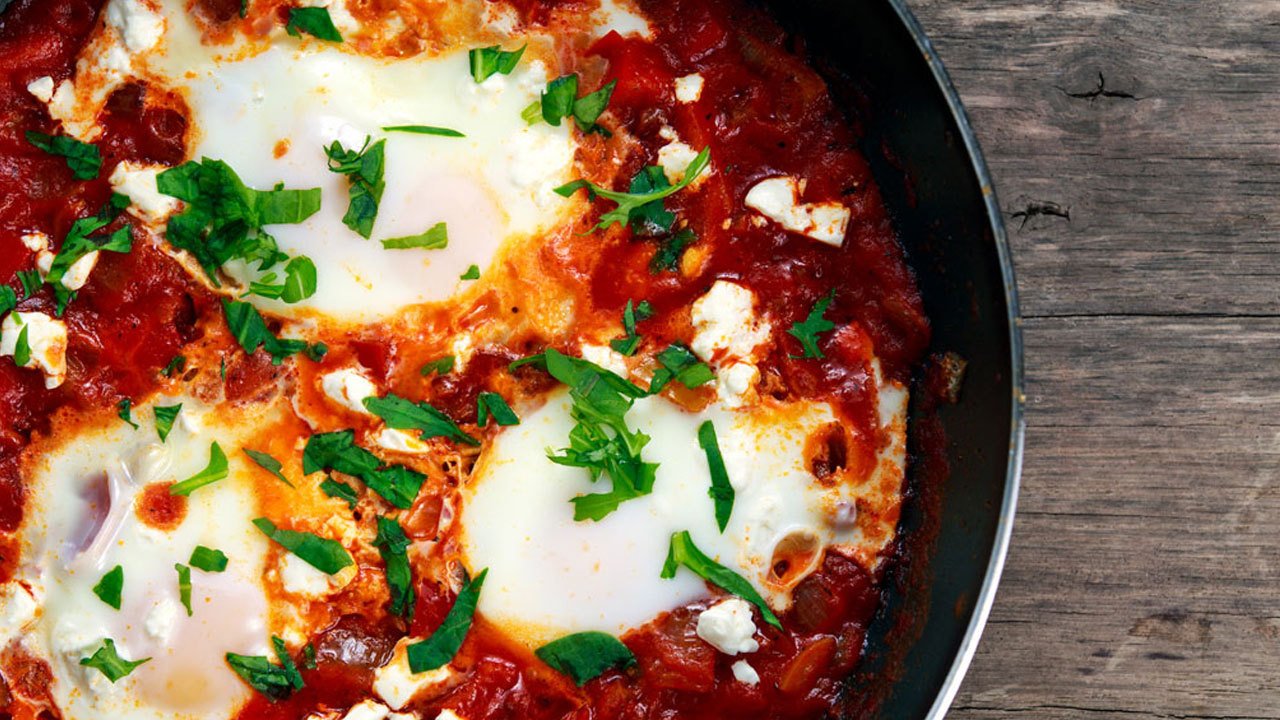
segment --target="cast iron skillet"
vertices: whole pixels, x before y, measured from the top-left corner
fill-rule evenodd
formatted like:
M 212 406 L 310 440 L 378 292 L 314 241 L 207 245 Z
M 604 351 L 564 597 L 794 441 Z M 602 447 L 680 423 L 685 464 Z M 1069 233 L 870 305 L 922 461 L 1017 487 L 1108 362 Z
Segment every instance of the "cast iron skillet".
M 900 671 L 876 717 L 889 719 L 943 718 L 972 658 L 993 601 L 1008 546 L 1018 490 L 1023 444 L 1023 366 L 1016 289 L 1004 225 L 983 157 L 956 92 L 931 45 L 903 0 L 787 0 L 763 2 L 783 24 L 801 38 L 839 103 L 863 127 L 863 146 L 918 279 L 933 330 L 931 352 L 955 351 L 969 362 L 959 403 L 937 411 L 946 433 L 950 474 L 934 512 L 918 497 L 904 507 L 903 530 L 910 531 L 937 521 L 937 545 L 930 558 L 928 583 L 913 589 L 928 596 L 927 610 L 901 660 Z M 870 631 L 863 672 L 872 675 L 893 662 L 892 631 L 907 609 L 905 594 L 894 590 Z M 912 425 L 920 425 L 920 407 L 912 412 Z

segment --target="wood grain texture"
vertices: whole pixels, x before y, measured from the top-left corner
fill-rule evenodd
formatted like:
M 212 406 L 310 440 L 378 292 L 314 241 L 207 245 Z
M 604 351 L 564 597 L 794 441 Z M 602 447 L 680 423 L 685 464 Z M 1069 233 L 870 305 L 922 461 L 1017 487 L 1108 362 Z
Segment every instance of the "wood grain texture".
M 914 0 L 912 6 L 935 43 L 969 110 L 994 176 L 1009 227 L 1026 321 L 1029 420 L 1023 489 L 1008 566 L 984 639 L 950 717 L 965 720 L 1000 718 L 1280 718 L 1280 0 L 1193 2 Z

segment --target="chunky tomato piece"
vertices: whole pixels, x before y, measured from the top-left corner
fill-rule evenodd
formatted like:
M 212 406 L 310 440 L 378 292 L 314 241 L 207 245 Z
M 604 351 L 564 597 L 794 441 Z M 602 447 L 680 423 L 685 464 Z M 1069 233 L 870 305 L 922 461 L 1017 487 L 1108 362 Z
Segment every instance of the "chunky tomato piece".
M 623 37 L 612 30 L 589 49 L 589 54 L 597 54 L 609 61 L 609 69 L 604 80 L 606 84 L 615 79 L 619 82 L 612 95 L 610 105 L 637 108 L 670 102 L 673 96 L 674 75 L 662 54 L 653 44 L 637 36 Z

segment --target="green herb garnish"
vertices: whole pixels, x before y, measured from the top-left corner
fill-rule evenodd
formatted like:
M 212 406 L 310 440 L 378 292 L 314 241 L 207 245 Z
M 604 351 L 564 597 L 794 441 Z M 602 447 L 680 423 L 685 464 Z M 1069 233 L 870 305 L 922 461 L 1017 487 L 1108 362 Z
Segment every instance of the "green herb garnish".
M 433 373 L 440 375 L 447 374 L 453 370 L 456 361 L 454 356 L 445 356 L 425 364 L 419 371 L 423 376 L 427 376 Z
M 697 241 L 697 234 L 691 228 L 684 228 L 661 239 L 658 249 L 651 259 L 649 269 L 651 274 L 658 274 L 664 271 L 674 272 L 679 270 L 683 255 L 688 246 Z
M 266 656 L 248 656 L 227 652 L 225 657 L 228 664 L 250 687 L 264 695 L 273 702 L 286 699 L 295 691 L 303 687 L 303 680 L 283 641 L 279 637 L 272 636 L 273 648 L 280 665 L 273 664 Z
M 384 174 L 385 162 L 385 140 L 380 140 L 370 145 L 371 138 L 367 137 L 360 150 L 346 150 L 337 139 L 329 146 L 325 148 L 330 170 L 335 173 L 346 175 L 350 181 L 348 210 L 343 218 L 343 223 L 366 239 L 370 238 L 385 186 Z
M 396 507 L 404 509 L 410 508 L 426 477 L 420 473 L 399 465 L 384 465 L 378 457 L 354 444 L 354 432 L 350 430 L 312 435 L 308 440 L 303 452 L 303 470 L 305 474 L 326 470 L 333 470 L 359 478 L 371 489 Z
M 171 377 L 175 372 L 179 374 L 185 372 L 186 364 L 186 358 L 180 354 L 171 359 L 164 368 L 160 370 L 160 374 L 165 377 Z
M 448 128 L 424 125 L 397 125 L 395 126 L 385 126 L 380 129 L 386 132 L 398 132 L 457 138 L 467 137 L 462 132 Z
M 319 486 L 320 490 L 328 497 L 335 498 L 345 501 L 348 505 L 350 509 L 354 509 L 358 502 L 358 495 L 355 489 L 350 485 L 346 483 L 334 480 L 328 476 Z
M 391 613 L 412 619 L 414 610 L 415 596 L 411 569 L 407 557 L 406 550 L 410 543 L 399 523 L 393 518 L 377 517 L 377 534 L 374 543 L 378 549 L 386 567 L 386 575 L 391 597 Z
M 170 494 L 176 496 L 186 496 L 195 490 L 222 480 L 228 475 L 228 462 L 225 455 L 216 441 L 211 443 L 210 454 L 210 460 L 205 469 L 185 480 L 169 487 Z
M 295 531 L 277 528 L 269 519 L 259 517 L 253 520 L 253 524 L 266 536 L 318 570 L 330 575 L 336 574 L 345 568 L 354 564 L 354 560 L 342 544 L 334 540 L 320 537 L 312 533 Z
M 601 196 L 616 203 L 617 207 L 613 210 L 603 214 L 595 229 L 600 230 L 606 229 L 615 223 L 628 226 L 639 211 L 641 217 L 650 210 L 640 210 L 653 202 L 661 200 L 687 187 L 699 176 L 709 163 L 710 151 L 709 147 L 703 149 L 689 165 L 682 180 L 675 185 L 644 193 L 625 193 L 608 190 L 582 178 L 555 189 L 556 193 L 564 197 L 569 197 L 578 190 L 587 188 L 590 200 Z
M 735 498 L 735 490 L 730 482 L 712 421 L 708 420 L 700 425 L 698 432 L 698 441 L 706 456 L 710 472 L 711 484 L 707 494 L 713 499 L 717 524 L 722 534 L 726 528 L 732 511 Z
M 333 22 L 328 9 L 321 7 L 290 8 L 286 32 L 291 36 L 300 38 L 303 31 L 322 40 L 341 43 L 344 39 Z
M 460 280 L 475 280 L 480 278 L 480 270 L 479 265 L 473 264 L 469 266 L 467 271 L 460 276 Z
M 135 429 L 139 429 L 139 425 L 133 421 L 131 412 L 132 408 L 132 402 L 130 398 L 123 398 L 116 404 L 118 417 L 130 425 Z
M 97 178 L 101 168 L 101 159 L 98 147 L 66 136 L 53 136 L 33 131 L 26 131 L 25 135 L 28 142 L 39 149 L 50 154 L 64 157 L 67 165 L 72 170 L 74 179 L 89 180 Z
M 437 669 L 451 661 L 460 648 L 471 625 L 481 589 L 487 573 L 486 568 L 468 582 L 462 589 L 443 621 L 433 634 L 425 640 L 409 645 L 407 649 L 407 659 L 411 672 L 415 674 Z
M 290 481 L 281 472 L 283 465 L 270 454 L 246 448 L 242 448 L 242 452 L 252 460 L 257 465 L 270 473 L 289 487 L 294 487 Z
M 823 317 L 834 299 L 834 290 L 833 292 L 818 301 L 804 321 L 795 323 L 787 332 L 801 342 L 803 349 L 802 355 L 790 355 L 791 358 L 821 358 L 826 357 L 817 344 L 818 334 L 833 330 L 836 325 Z
M 106 604 L 120 611 L 122 601 L 123 569 L 121 565 L 117 565 L 105 574 L 92 589 L 95 595 Z
M 518 417 L 500 394 L 489 392 L 480 392 L 477 400 L 478 408 L 478 415 L 477 426 L 486 427 L 490 415 L 499 426 L 507 426 L 518 425 L 520 421 Z
M 758 608 L 766 622 L 782 630 L 781 623 L 749 581 L 728 568 L 717 563 L 698 549 L 694 544 L 688 531 L 673 533 L 670 543 L 669 553 L 659 577 L 669 579 L 674 577 L 678 567 L 682 565 L 709 582 L 732 594 L 743 598 Z
M 390 393 L 386 397 L 380 398 L 371 397 L 364 399 L 363 403 L 368 410 L 378 416 L 391 428 L 405 430 L 421 430 L 420 439 L 424 441 L 434 437 L 441 437 L 471 445 L 479 445 L 480 441 L 465 432 L 448 416 L 425 402 L 415 403 Z
M 638 306 L 634 306 L 632 301 L 628 300 L 623 312 L 623 323 L 626 336 L 622 338 L 612 340 L 609 345 L 617 352 L 625 356 L 632 356 L 638 347 L 641 339 L 636 328 L 637 322 L 650 318 L 653 314 L 653 309 L 647 301 L 642 301 Z
M 613 667 L 625 668 L 637 663 L 634 654 L 614 636 L 602 632 L 588 631 L 573 634 L 559 638 L 535 650 L 535 655 L 552 668 L 570 677 L 579 687 Z
M 286 358 L 301 351 L 309 354 L 313 351 L 318 352 L 322 345 L 310 346 L 303 340 L 278 338 L 268 329 L 264 320 L 256 308 L 250 303 L 223 299 L 222 302 L 228 327 L 246 353 L 251 355 L 261 346 L 272 356 L 272 363 L 278 365 Z
M 448 246 L 448 238 L 447 223 L 441 221 L 419 235 L 397 237 L 381 240 L 384 249 L 408 249 L 412 248 L 431 249 L 442 249 Z
M 228 558 L 221 550 L 213 549 L 198 544 L 194 549 L 189 559 L 190 565 L 205 572 L 224 572 L 228 564 Z
M 155 424 L 158 436 L 164 443 L 172 429 L 175 420 L 182 408 L 182 403 L 171 406 L 155 406 L 153 411 Z
M 177 562 L 174 566 L 178 576 L 180 600 L 186 611 L 188 616 L 192 616 L 193 612 L 191 601 L 192 592 L 191 575 L 190 567 Z
M 149 661 L 152 658 L 145 658 L 135 661 L 125 660 L 118 655 L 112 638 L 105 638 L 102 646 L 92 656 L 79 660 L 80 665 L 90 667 L 98 670 L 113 683 L 128 675 L 139 666 Z
M 515 51 L 503 51 L 500 46 L 494 46 L 472 49 L 469 53 L 469 57 L 471 73 L 476 83 L 483 82 L 496 73 L 508 75 L 514 70 L 527 47 L 527 44 Z
M 653 375 L 650 382 L 649 393 L 654 395 L 661 390 L 672 380 L 678 381 L 688 389 L 694 389 L 714 379 L 714 373 L 708 365 L 700 361 L 688 347 L 679 343 L 674 343 L 655 356 L 662 366 Z

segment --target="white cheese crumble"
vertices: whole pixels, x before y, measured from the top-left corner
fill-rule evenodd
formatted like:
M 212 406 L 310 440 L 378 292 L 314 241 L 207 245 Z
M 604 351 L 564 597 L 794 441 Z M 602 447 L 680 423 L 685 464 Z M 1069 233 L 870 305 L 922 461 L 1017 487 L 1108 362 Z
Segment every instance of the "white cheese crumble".
M 733 663 L 731 667 L 732 672 L 736 680 L 745 684 L 751 685 L 755 685 L 759 683 L 760 677 L 757 671 L 744 660 L 740 660 Z
M 41 370 L 45 376 L 46 389 L 56 388 L 64 382 L 66 374 L 67 329 L 64 322 L 41 313 L 15 311 L 8 314 L 0 325 L 0 355 L 14 356 L 18 339 L 24 327 L 27 331 L 27 342 L 30 349 L 30 356 L 23 367 Z
M 446 708 L 441 710 L 439 714 L 436 716 L 435 720 L 466 720 L 451 709 Z
M 0 647 L 7 646 L 10 640 L 15 637 L 36 619 L 39 604 L 31 591 L 18 582 L 10 582 L 0 587 Z
M 621 35 L 637 35 L 647 38 L 652 38 L 653 32 L 649 24 L 645 18 L 631 10 L 625 0 L 601 0 L 599 9 L 592 16 L 598 26 L 597 33 L 602 36 L 612 31 L 616 31 Z
M 700 74 L 695 73 L 675 79 L 675 94 L 678 101 L 685 104 L 697 102 L 700 98 L 704 84 L 704 79 Z
M 429 452 L 430 446 L 407 432 L 395 429 L 385 428 L 376 436 L 375 443 L 380 447 L 392 451 L 409 454 L 423 454 Z
M 617 352 L 610 347 L 583 343 L 580 348 L 580 353 L 582 358 L 616 374 L 625 377 L 629 374 L 625 356 Z
M 166 597 L 158 601 L 148 613 L 145 619 L 144 626 L 147 635 L 161 644 L 167 645 L 177 622 L 182 611 L 178 604 L 170 598 Z
M 725 600 L 703 611 L 698 618 L 696 631 L 698 636 L 723 653 L 730 655 L 754 652 L 759 648 L 759 644 L 753 637 L 756 630 L 751 614 L 751 605 L 742 599 L 735 597 Z
M 321 384 L 324 394 L 340 406 L 358 414 L 370 414 L 363 402 L 366 398 L 375 397 L 377 393 L 377 388 L 360 369 L 347 367 L 327 374 L 322 377 Z
M 684 180 L 688 168 L 698 154 L 692 147 L 676 139 L 658 150 L 658 162 L 670 183 L 677 184 Z M 696 187 L 709 173 L 704 169 L 703 173 L 690 185 Z
M 366 700 L 356 705 L 351 707 L 343 717 L 342 720 L 385 720 L 388 716 L 389 710 L 386 706 L 371 700 Z
M 504 142 L 509 162 L 508 180 L 517 187 L 531 192 L 536 203 L 544 204 L 559 197 L 552 192 L 561 182 L 564 169 L 570 166 L 573 160 L 574 148 L 572 143 L 566 143 L 561 135 L 548 130 L 545 126 L 523 127 Z
M 27 88 L 29 93 L 42 102 L 49 103 L 53 96 L 55 85 L 53 79 L 49 76 L 42 76 L 28 83 Z
M 163 17 L 139 0 L 111 0 L 106 10 L 106 20 L 109 25 L 116 29 L 128 50 L 133 53 L 143 53 L 156 46 L 164 34 L 165 22 Z
M 772 326 L 766 321 L 755 317 L 756 298 L 753 292 L 734 283 L 719 279 L 706 294 L 694 302 L 691 311 L 691 319 L 695 332 L 690 347 L 703 360 L 714 364 L 716 368 L 718 394 L 723 402 L 730 407 L 741 406 L 759 378 L 759 372 L 754 361 L 757 349 L 769 339 Z
M 310 598 L 321 598 L 340 590 L 352 581 L 357 573 L 357 567 L 351 564 L 332 576 L 312 566 L 292 553 L 285 553 L 280 560 L 278 571 L 283 589 L 288 593 Z
M 71 264 L 63 274 L 59 281 L 67 290 L 78 291 L 85 285 L 99 257 L 99 251 L 92 251 Z
M 48 275 L 51 270 L 52 265 L 55 258 L 55 254 L 48 250 L 42 250 L 37 253 L 36 263 L 36 267 L 42 282 Z
M 748 193 L 745 199 L 745 205 L 779 224 L 788 230 L 837 247 L 842 246 L 852 212 L 840 203 L 830 202 L 801 204 L 798 200 L 801 185 L 792 177 L 775 177 L 758 182 Z
M 131 202 L 129 212 L 142 220 L 154 223 L 160 222 L 179 209 L 180 201 L 175 198 L 159 193 L 156 176 L 168 168 L 158 165 L 150 165 L 128 161 L 119 163 L 108 178 L 114 192 L 128 196 Z
M 437 669 L 415 674 L 410 669 L 407 656 L 407 646 L 417 640 L 409 638 L 403 638 L 396 644 L 391 661 L 376 671 L 373 686 L 374 692 L 393 708 L 398 709 L 402 708 L 424 689 L 445 684 L 455 675 L 455 671 L 447 664 Z
M 21 242 L 27 249 L 33 252 L 47 251 L 50 246 L 50 240 L 48 235 L 42 232 L 35 232 L 29 233 L 21 235 Z
M 716 369 L 717 387 L 720 396 L 726 407 L 739 407 L 744 403 L 745 397 L 756 384 L 760 375 L 758 368 L 754 364 L 747 362 L 726 362 Z

